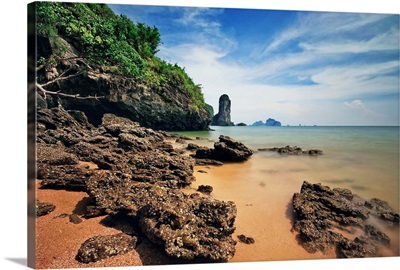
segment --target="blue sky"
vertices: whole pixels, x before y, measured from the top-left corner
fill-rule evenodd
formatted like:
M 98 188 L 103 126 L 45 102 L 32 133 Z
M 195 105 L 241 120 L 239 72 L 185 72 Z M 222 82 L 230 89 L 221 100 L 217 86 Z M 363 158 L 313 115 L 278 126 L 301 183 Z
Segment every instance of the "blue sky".
M 212 105 L 217 113 L 219 95 L 228 94 L 232 102 L 231 115 L 232 121 L 236 123 L 243 122 L 250 124 L 256 121 L 274 117 L 285 125 L 399 125 L 399 15 L 364 13 L 329 12 L 225 8 L 199 8 L 164 6 L 110 5 L 116 14 L 126 14 L 132 21 L 143 22 L 160 30 L 162 43 L 157 56 L 172 63 L 177 63 L 184 68 L 196 84 L 201 84 L 206 102 Z

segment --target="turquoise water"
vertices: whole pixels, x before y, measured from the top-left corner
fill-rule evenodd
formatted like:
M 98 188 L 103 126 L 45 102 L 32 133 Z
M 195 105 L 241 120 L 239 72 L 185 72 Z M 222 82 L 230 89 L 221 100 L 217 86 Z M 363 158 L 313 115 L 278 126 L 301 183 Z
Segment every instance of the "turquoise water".
M 342 127 L 306 126 L 296 127 L 292 126 L 274 127 L 261 126 L 257 127 L 225 127 L 211 126 L 214 131 L 194 132 L 183 132 L 186 136 L 208 138 L 208 142 L 195 141 L 201 144 L 205 144 L 211 147 L 214 141 L 218 141 L 219 135 L 227 135 L 240 141 L 253 150 L 269 147 L 298 146 L 305 150 L 312 149 L 319 149 L 325 152 L 323 156 L 316 157 L 288 156 L 284 157 L 272 152 L 256 152 L 246 165 L 237 165 L 238 170 L 242 173 L 259 179 L 260 176 L 270 177 L 272 172 L 281 176 L 282 180 L 297 177 L 301 180 L 307 180 L 322 183 L 332 187 L 342 187 L 347 188 L 367 199 L 377 197 L 388 201 L 393 208 L 399 210 L 399 127 Z M 269 168 L 267 164 L 274 164 L 274 168 Z M 294 171 L 298 171 L 296 175 L 292 175 Z

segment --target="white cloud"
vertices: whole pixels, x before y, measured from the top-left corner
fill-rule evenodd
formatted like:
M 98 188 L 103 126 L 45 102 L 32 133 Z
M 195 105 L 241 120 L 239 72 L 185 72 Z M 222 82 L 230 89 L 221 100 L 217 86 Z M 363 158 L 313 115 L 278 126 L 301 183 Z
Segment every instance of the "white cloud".
M 345 105 L 350 108 L 360 110 L 367 111 L 367 109 L 361 100 L 355 100 L 351 102 L 344 102 Z

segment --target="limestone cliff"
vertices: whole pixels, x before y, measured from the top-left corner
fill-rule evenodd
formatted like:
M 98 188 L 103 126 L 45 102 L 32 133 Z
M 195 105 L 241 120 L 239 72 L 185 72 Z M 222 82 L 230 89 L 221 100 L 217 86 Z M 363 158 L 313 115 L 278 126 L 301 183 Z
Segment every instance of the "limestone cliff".
M 104 114 L 111 113 L 140 123 L 142 126 L 158 130 L 176 131 L 195 130 L 207 130 L 211 120 L 200 86 L 194 83 L 182 67 L 165 62 L 154 55 L 161 38 L 157 28 L 134 23 L 125 17 L 116 15 L 105 5 L 80 3 L 72 5 L 49 2 L 39 2 L 37 8 L 36 71 L 37 104 L 42 108 L 51 108 L 60 106 L 67 110 L 79 110 L 84 112 L 92 124 L 99 125 Z M 75 27 L 78 23 L 82 27 Z

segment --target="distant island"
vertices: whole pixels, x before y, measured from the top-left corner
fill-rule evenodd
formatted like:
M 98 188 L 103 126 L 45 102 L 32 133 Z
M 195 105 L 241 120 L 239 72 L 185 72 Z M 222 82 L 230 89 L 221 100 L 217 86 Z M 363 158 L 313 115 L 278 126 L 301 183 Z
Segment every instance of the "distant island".
M 252 126 L 282 126 L 281 122 L 271 118 L 268 118 L 264 124 L 264 122 L 260 120 L 261 121 L 257 121 L 252 124 Z

